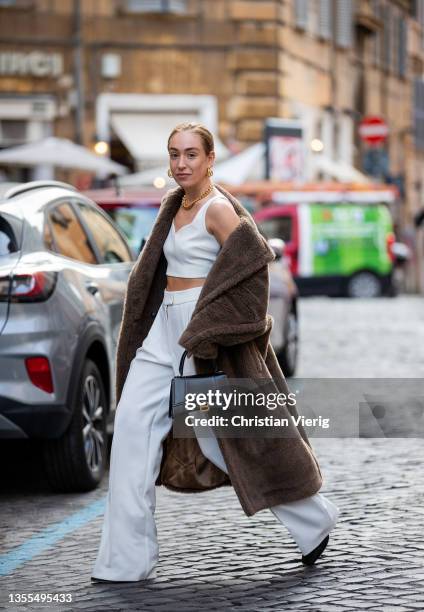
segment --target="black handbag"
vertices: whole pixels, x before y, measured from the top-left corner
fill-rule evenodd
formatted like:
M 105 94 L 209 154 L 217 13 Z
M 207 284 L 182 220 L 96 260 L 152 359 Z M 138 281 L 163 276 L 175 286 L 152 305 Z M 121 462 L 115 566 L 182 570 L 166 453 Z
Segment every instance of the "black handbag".
M 206 394 L 210 390 L 215 390 L 222 387 L 228 380 L 227 375 L 222 371 L 217 371 L 217 365 L 214 359 L 214 372 L 210 374 L 199 374 L 183 376 L 184 362 L 188 352 L 186 349 L 181 358 L 179 366 L 179 376 L 174 377 L 171 382 L 169 404 L 169 417 L 174 418 L 181 414 L 190 414 L 185 407 L 185 398 L 186 394 L 191 393 L 198 394 L 202 393 Z M 210 407 L 206 404 L 196 405 L 200 411 L 208 411 Z

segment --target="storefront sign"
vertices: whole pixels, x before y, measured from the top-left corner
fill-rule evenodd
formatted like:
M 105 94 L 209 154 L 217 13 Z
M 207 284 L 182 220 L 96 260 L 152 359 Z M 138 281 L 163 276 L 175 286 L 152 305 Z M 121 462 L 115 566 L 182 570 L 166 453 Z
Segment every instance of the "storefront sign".
M 21 52 L 0 52 L 0 74 L 4 76 L 31 76 L 39 78 L 54 77 L 60 76 L 63 72 L 63 56 L 58 53 L 52 53 L 37 51 L 27 53 Z

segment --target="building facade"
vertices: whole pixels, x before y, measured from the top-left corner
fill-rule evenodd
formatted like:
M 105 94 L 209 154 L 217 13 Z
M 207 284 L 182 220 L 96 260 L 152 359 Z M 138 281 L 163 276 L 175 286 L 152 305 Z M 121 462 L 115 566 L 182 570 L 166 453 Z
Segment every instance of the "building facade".
M 413 217 L 424 204 L 423 168 L 424 157 L 424 0 L 0 0 L 0 148 L 31 141 L 50 135 L 69 138 L 91 148 L 99 140 L 108 142 L 113 158 L 134 170 L 155 166 L 166 158 L 166 136 L 178 120 L 197 119 L 206 123 L 217 136 L 218 158 L 262 140 L 265 119 L 273 116 L 301 121 L 306 158 L 305 178 L 337 178 L 337 164 L 342 163 L 377 179 L 396 183 L 402 193 L 396 225 L 414 241 Z M 381 117 L 388 127 L 388 139 L 377 147 L 364 144 L 359 135 L 359 123 L 369 115 Z M 9 178 L 21 180 L 35 175 L 28 170 L 2 168 Z M 323 154 L 318 157 L 309 145 L 314 140 L 322 143 Z M 321 159 L 331 160 L 330 170 L 316 164 Z

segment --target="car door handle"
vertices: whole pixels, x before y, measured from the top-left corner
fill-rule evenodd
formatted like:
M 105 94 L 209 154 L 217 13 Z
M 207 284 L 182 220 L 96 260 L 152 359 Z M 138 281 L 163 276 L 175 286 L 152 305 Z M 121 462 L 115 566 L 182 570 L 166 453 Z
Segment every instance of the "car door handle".
M 86 284 L 86 287 L 87 291 L 93 295 L 94 295 L 99 292 L 99 287 L 97 283 L 90 281 L 89 280 Z

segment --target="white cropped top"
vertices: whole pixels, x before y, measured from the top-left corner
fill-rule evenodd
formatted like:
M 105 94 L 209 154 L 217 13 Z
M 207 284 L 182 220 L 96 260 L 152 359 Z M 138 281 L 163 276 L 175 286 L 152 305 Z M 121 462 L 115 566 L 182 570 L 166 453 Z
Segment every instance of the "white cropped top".
M 207 209 L 211 203 L 219 197 L 224 198 L 221 194 L 212 197 L 204 203 L 197 213 L 192 222 L 183 226 L 177 231 L 176 231 L 173 219 L 171 227 L 163 247 L 164 254 L 167 260 L 167 267 L 166 274 L 170 276 L 188 278 L 202 278 L 206 277 L 216 258 L 221 246 L 214 236 L 207 231 L 205 219 Z

